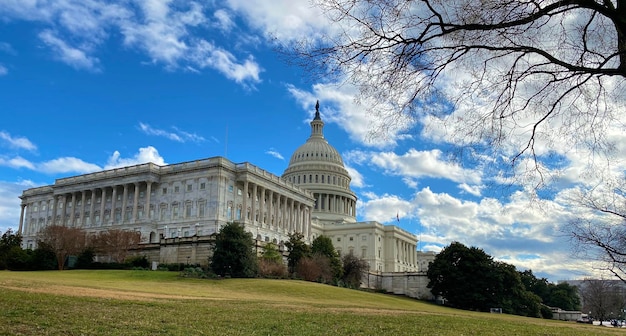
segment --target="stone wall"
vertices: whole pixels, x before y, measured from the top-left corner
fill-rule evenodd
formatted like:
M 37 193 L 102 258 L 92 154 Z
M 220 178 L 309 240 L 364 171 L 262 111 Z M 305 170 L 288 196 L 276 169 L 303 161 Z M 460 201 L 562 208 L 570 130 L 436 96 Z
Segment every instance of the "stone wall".
M 422 300 L 435 300 L 435 298 L 427 287 L 428 279 L 425 272 L 369 272 L 364 275 L 362 282 L 362 287 L 377 290 L 383 290 L 387 292 L 399 295 L 403 295 Z

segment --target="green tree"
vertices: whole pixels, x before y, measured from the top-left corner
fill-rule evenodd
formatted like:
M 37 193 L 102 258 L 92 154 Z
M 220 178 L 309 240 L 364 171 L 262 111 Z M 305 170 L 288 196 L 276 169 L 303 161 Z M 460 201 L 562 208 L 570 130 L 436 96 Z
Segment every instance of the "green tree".
M 557 284 L 551 284 L 549 287 L 550 291 L 549 296 L 545 299 L 544 303 L 552 307 L 556 307 L 560 308 L 564 310 L 576 310 L 580 309 L 580 299 L 577 288 L 565 282 Z
M 276 244 L 269 242 L 264 247 L 263 252 L 259 260 L 259 275 L 263 277 L 282 278 L 286 277 L 288 274 L 286 265 L 284 264 L 283 257 Z
M 474 247 L 469 248 L 459 242 L 453 242 L 438 254 L 428 268 L 427 275 L 429 280 L 428 287 L 434 295 L 439 295 L 445 298 L 448 305 L 461 309 L 480 310 L 484 311 L 492 307 L 491 295 L 493 291 L 492 287 L 492 258 L 482 250 Z
M 549 281 L 545 278 L 538 278 L 533 274 L 532 270 L 526 270 L 520 273 L 520 277 L 522 282 L 527 290 L 539 296 L 544 303 L 546 301 L 550 293 L 550 285 Z
M 257 258 L 254 251 L 254 243 L 251 233 L 245 231 L 244 226 L 238 223 L 226 223 L 220 230 L 216 236 L 215 245 L 211 262 L 211 267 L 214 272 L 221 276 L 228 276 L 240 278 L 256 277 L 258 270 Z
M 10 228 L 5 232 L 4 232 L 0 238 L 0 269 L 5 269 L 8 267 L 7 260 L 11 255 L 16 253 L 15 247 L 21 249 L 22 236 L 18 233 L 14 233 Z
M 276 244 L 269 242 L 264 246 L 261 258 L 264 260 L 271 262 L 278 263 L 283 263 L 283 258 Z
M 496 261 L 482 250 L 475 247 L 469 248 L 458 242 L 454 242 L 439 253 L 429 267 L 427 274 L 429 281 L 428 286 L 434 295 L 440 295 L 445 298 L 448 304 L 454 307 L 464 309 L 486 311 L 492 308 L 502 308 L 505 313 L 536 317 L 540 317 L 540 306 L 541 298 L 526 289 L 514 265 Z
M 491 299 L 495 307 L 501 307 L 505 313 L 513 314 L 532 317 L 541 317 L 540 308 L 541 298 L 526 289 L 521 279 L 520 273 L 516 269 L 514 265 L 502 262 L 493 262 L 494 273 L 493 282 L 494 290 Z
M 326 236 L 322 235 L 315 238 L 312 243 L 311 248 L 311 253 L 314 255 L 320 255 L 326 257 L 329 261 L 329 265 L 331 269 L 331 273 L 334 279 L 340 279 L 342 275 L 343 271 L 340 258 L 335 248 L 332 243 L 332 240 Z
M 294 273 L 298 264 L 301 259 L 310 255 L 310 247 L 305 243 L 303 234 L 298 232 L 294 232 L 289 234 L 289 240 L 285 244 L 286 247 L 289 254 L 288 257 L 288 267 L 290 273 Z
M 364 260 L 356 256 L 352 253 L 348 253 L 342 257 L 343 273 L 342 280 L 346 286 L 353 288 L 359 288 L 361 283 L 361 279 L 364 272 L 366 272 L 369 268 L 369 264 Z

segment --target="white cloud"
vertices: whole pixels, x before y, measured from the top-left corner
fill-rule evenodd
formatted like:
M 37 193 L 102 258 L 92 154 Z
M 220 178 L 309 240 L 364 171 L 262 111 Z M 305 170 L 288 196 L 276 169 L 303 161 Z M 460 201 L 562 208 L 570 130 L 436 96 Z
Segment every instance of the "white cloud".
M 93 71 L 99 71 L 99 59 L 88 55 L 86 50 L 73 47 L 69 45 L 63 40 L 58 37 L 52 30 L 45 30 L 39 34 L 39 38 L 51 48 L 54 52 L 56 57 L 65 63 L 77 69 L 81 69 Z
M 410 226 L 417 229 L 415 233 L 420 238 L 420 250 L 437 251 L 454 241 L 458 241 L 468 246 L 480 247 L 495 258 L 514 264 L 520 269 L 532 269 L 535 273 L 540 272 L 550 274 L 551 281 L 585 276 L 592 272 L 590 266 L 587 262 L 573 258 L 566 240 L 562 235 L 562 226 L 567 222 L 568 210 L 556 202 L 546 201 L 539 206 L 531 206 L 527 197 L 521 192 L 514 193 L 504 202 L 491 198 L 484 198 L 478 202 L 462 200 L 445 193 L 436 193 L 426 187 L 416 193 L 412 200 L 405 200 L 398 196 L 386 194 L 380 196 L 370 192 L 361 194 L 358 204 L 359 218 L 394 224 L 396 211 L 398 213 L 403 227 Z
M 29 161 L 19 156 L 9 159 L 1 158 L 0 156 L 0 166 L 5 166 L 18 169 L 21 168 L 25 168 L 33 170 L 35 169 L 35 165 Z
M 283 160 L 284 160 L 284 157 L 277 151 L 273 148 L 269 148 L 271 149 L 265 152 L 265 153 L 270 155 L 278 159 Z
M 117 151 L 114 152 L 109 159 L 104 169 L 111 169 L 128 166 L 152 162 L 158 165 L 164 165 L 166 164 L 163 158 L 159 154 L 156 148 L 149 146 L 148 147 L 140 148 L 138 153 L 130 158 L 122 158 L 120 153 Z
M 350 185 L 357 188 L 362 188 L 366 187 L 364 176 L 357 170 L 351 166 L 345 165 L 345 168 L 348 172 L 351 178 Z
M 231 30 L 235 27 L 235 24 L 232 18 L 230 13 L 226 10 L 222 9 L 219 9 L 214 12 L 213 16 L 216 21 L 215 24 L 220 30 L 227 32 Z
M 306 110 L 310 111 L 309 121 L 313 116 L 315 103 L 320 100 L 320 112 L 324 121 L 334 123 L 348 133 L 350 139 L 363 145 L 381 148 L 396 146 L 398 141 L 411 138 L 411 135 L 406 133 L 415 123 L 408 117 L 397 118 L 395 122 L 390 125 L 385 126 L 387 115 L 370 115 L 363 106 L 368 105 L 369 101 L 356 101 L 357 92 L 356 88 L 348 84 L 315 84 L 309 92 L 288 84 L 287 89 L 291 94 L 302 106 Z
M 0 65 L 0 76 L 3 76 L 8 74 L 8 69 L 4 66 L 1 64 Z
M 0 139 L 5 141 L 6 142 L 12 147 L 20 149 L 25 149 L 31 151 L 33 151 L 37 149 L 36 145 L 34 145 L 31 141 L 24 137 L 14 137 L 12 136 L 8 133 L 4 131 L 0 131 Z
M 239 61 L 232 53 L 209 42 L 203 40 L 198 42 L 192 53 L 190 53 L 190 59 L 202 68 L 212 68 L 220 72 L 228 78 L 233 80 L 238 83 L 243 84 L 249 82 L 256 83 L 260 82 L 260 74 L 262 70 L 259 64 L 250 56 L 243 62 Z
M 410 220 L 411 216 L 411 203 L 398 197 L 399 196 L 384 194 L 386 195 L 379 196 L 372 193 L 363 193 L 361 198 L 357 202 L 357 209 L 361 219 L 377 221 L 383 223 L 397 224 L 397 216 L 402 221 Z
M 403 178 L 417 179 L 426 177 L 447 179 L 455 182 L 469 184 L 480 184 L 482 179 L 481 172 L 477 170 L 467 169 L 452 161 L 443 159 L 443 154 L 440 150 L 436 149 L 428 151 L 419 151 L 415 149 L 409 149 L 404 155 L 398 155 L 393 152 L 379 152 L 351 151 L 347 158 L 351 159 L 356 157 L 359 162 L 370 164 L 383 169 L 387 174 L 403 176 Z M 416 182 L 412 180 L 405 180 L 410 186 Z
M 318 7 L 313 6 L 307 1 L 275 0 L 255 1 L 253 6 L 249 1 L 243 0 L 228 0 L 227 3 L 231 10 L 242 15 L 245 19 L 247 24 L 261 32 L 267 38 L 277 38 L 283 41 L 298 41 L 305 37 L 309 37 L 322 38 L 325 34 L 333 29 Z
M 37 164 L 35 170 L 50 174 L 69 173 L 77 173 L 82 174 L 94 172 L 102 170 L 102 168 L 97 165 L 89 163 L 77 158 L 71 157 L 63 157 L 48 161 Z
M 235 28 L 235 22 L 226 9 L 217 9 L 211 17 L 216 21 L 218 25 L 211 25 L 206 13 L 212 5 L 198 2 L 185 2 L 166 0 L 152 0 L 140 1 L 136 4 L 122 1 L 116 3 L 93 1 L 70 1 L 46 2 L 13 1 L 0 7 L 0 12 L 7 19 L 38 21 L 44 28 L 37 35 L 52 51 L 55 58 L 77 69 L 93 71 L 101 71 L 102 64 L 97 56 L 98 48 L 106 42 L 110 35 L 121 35 L 124 46 L 146 54 L 152 64 L 162 64 L 169 70 L 198 71 L 199 68 L 208 68 L 216 70 L 232 80 L 247 87 L 259 82 L 262 69 L 251 54 L 245 52 L 243 57 L 239 57 L 229 50 L 230 46 L 216 46 L 211 37 L 217 28 L 223 30 Z M 238 38 L 228 42 L 237 45 L 244 39 Z
M 477 185 L 471 186 L 465 183 L 461 183 L 458 187 L 465 192 L 475 196 L 481 196 L 481 192 L 484 187 L 484 186 Z
M 196 142 L 201 142 L 205 141 L 205 138 L 196 134 L 187 132 L 179 129 L 173 126 L 174 132 L 170 132 L 160 129 L 154 128 L 147 124 L 140 122 L 139 125 L 139 129 L 146 134 L 164 137 L 170 140 L 182 143 L 189 141 Z

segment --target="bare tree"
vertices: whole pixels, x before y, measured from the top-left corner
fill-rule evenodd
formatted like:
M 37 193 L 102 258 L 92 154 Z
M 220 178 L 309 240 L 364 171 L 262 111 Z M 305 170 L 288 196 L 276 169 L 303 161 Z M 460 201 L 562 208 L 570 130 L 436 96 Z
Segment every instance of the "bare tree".
M 137 246 L 141 240 L 141 236 L 140 232 L 134 231 L 128 231 L 117 229 L 109 229 L 111 230 L 103 231 L 92 237 L 92 245 L 95 249 L 97 253 L 108 255 L 111 260 L 122 264 L 125 260 L 129 250 Z
M 614 281 L 606 280 L 586 279 L 579 288 L 579 292 L 583 300 L 583 311 L 590 312 L 593 318 L 602 321 L 613 318 L 617 318 L 621 316 L 625 301 L 624 293 L 624 289 Z
M 572 219 L 567 227 L 567 232 L 571 238 L 578 254 L 585 258 L 602 261 L 598 268 L 607 271 L 626 283 L 626 189 L 625 180 L 618 184 L 604 184 L 600 187 L 587 190 L 579 190 L 576 198 L 569 201 L 574 204 L 579 205 L 580 212 Z
M 85 247 L 86 239 L 86 235 L 85 231 L 79 228 L 61 226 L 59 225 L 52 225 L 44 228 L 39 234 L 39 244 L 43 244 L 49 247 L 55 253 L 59 270 L 63 270 L 67 257 L 79 254 Z
M 519 1 L 515 0 L 393 0 L 381 1 L 359 0 L 316 0 L 333 24 L 333 31 L 324 39 L 308 40 L 291 47 L 305 66 L 357 86 L 360 94 L 358 99 L 371 115 L 384 121 L 384 127 L 374 130 L 374 135 L 384 135 L 388 127 L 400 127 L 408 118 L 419 119 L 424 125 L 449 130 L 443 138 L 452 143 L 476 147 L 491 157 L 502 157 L 509 167 L 519 167 L 513 175 L 536 188 L 543 187 L 551 170 L 541 163 L 541 157 L 567 149 L 590 151 L 591 155 L 610 155 L 614 148 L 606 129 L 621 125 L 626 85 L 626 0 Z

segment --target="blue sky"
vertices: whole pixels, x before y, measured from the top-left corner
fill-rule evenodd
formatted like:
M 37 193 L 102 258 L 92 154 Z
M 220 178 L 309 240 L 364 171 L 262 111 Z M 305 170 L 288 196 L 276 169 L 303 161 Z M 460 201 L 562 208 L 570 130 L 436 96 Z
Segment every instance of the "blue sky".
M 0 231 L 17 227 L 20 209 L 18 196 L 27 188 L 54 183 L 57 178 L 151 161 L 161 165 L 223 155 L 235 162 L 249 162 L 280 176 L 287 166 L 291 153 L 308 138 L 315 103 L 319 98 L 326 138 L 342 155 L 352 177 L 352 188 L 357 194 L 359 220 L 373 220 L 401 226 L 419 236 L 421 250 L 437 251 L 454 241 L 481 248 L 494 257 L 553 280 L 580 278 L 588 274 L 590 265 L 574 259 L 561 227 L 567 219 L 567 208 L 559 201 L 563 190 L 549 193 L 546 199 L 531 202 L 520 186 L 505 187 L 481 165 L 462 165 L 450 158 L 449 145 L 439 141 L 436 134 L 426 134 L 417 123 L 406 122 L 402 127 L 389 129 L 385 136 L 372 137 L 370 132 L 380 123 L 354 101 L 355 88 L 312 78 L 277 54 L 273 38 L 289 42 L 334 30 L 308 1 L 258 1 L 253 7 L 248 1 L 234 0 L 221 2 L 60 0 L 56 1 L 0 1 Z

